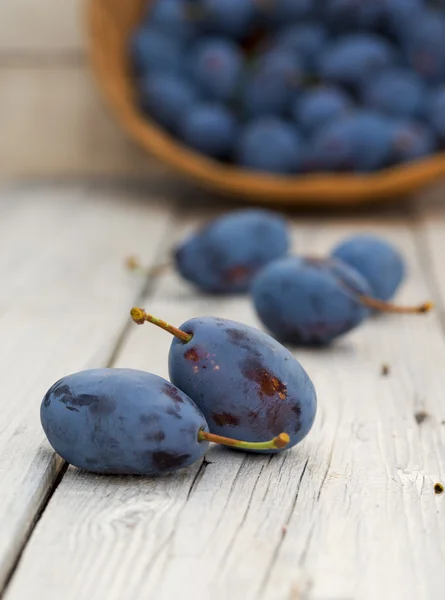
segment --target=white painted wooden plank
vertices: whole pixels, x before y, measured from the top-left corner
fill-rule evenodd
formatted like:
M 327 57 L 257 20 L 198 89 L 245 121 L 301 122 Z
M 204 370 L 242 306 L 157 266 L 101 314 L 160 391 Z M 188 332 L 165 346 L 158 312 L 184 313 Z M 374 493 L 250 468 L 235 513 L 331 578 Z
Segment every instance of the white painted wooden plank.
M 0 590 L 26 539 L 30 527 L 62 464 L 46 445 L 39 421 L 39 406 L 41 398 L 50 385 L 64 374 L 88 367 L 106 364 L 126 321 L 129 310 L 144 283 L 130 276 L 122 267 L 122 259 L 131 250 L 143 251 L 152 260 L 169 224 L 172 207 L 161 197 L 148 198 L 146 194 L 114 191 L 106 187 L 78 186 L 67 188 L 61 186 L 37 190 L 30 188 L 4 188 L 0 193 L 0 331 L 0 411 L 2 415 L 0 429 Z
M 81 65 L 74 65 L 68 68 L 47 65 L 33 68 L 0 68 L 0 128 L 2 135 L 0 146 L 0 179 L 37 176 L 110 175 L 124 175 L 157 176 L 165 171 L 164 167 L 133 144 L 108 113 L 87 68 Z
M 427 599 L 441 593 L 445 579 L 441 566 L 445 553 L 444 534 L 445 525 L 443 497 L 433 495 L 433 484 L 445 477 L 444 443 L 445 439 L 443 395 L 444 376 L 437 366 L 443 359 L 444 345 L 436 314 L 426 317 L 389 317 L 374 319 L 347 340 L 318 367 L 326 389 L 322 405 L 323 425 L 329 431 L 329 419 L 337 429 L 329 449 L 326 470 L 316 466 L 320 456 L 319 452 L 310 457 L 307 472 L 325 476 L 316 494 L 310 477 L 303 479 L 298 500 L 285 537 L 269 575 L 264 598 L 280 597 L 288 592 L 290 579 L 299 587 L 299 572 L 312 583 L 310 598 L 384 598 Z M 421 301 L 429 295 L 422 270 L 416 259 L 416 251 L 410 231 L 400 223 L 390 227 L 377 229 L 401 247 L 410 267 L 410 277 L 400 296 L 401 301 Z M 314 247 L 325 249 L 346 232 L 344 226 L 338 226 L 314 232 Z M 418 426 L 413 415 L 422 409 L 431 415 L 422 425 Z M 390 364 L 390 376 L 380 377 L 381 364 Z M 307 363 L 317 370 L 318 356 L 312 355 Z M 353 229 L 364 228 L 353 224 Z
M 417 204 L 417 211 L 423 226 L 418 233 L 419 243 L 423 249 L 425 257 L 425 267 L 427 274 L 434 283 L 434 288 L 437 296 L 440 300 L 440 304 L 442 320 L 445 327 L 445 286 L 444 269 L 445 247 L 445 183 L 441 186 L 436 186 L 430 189 L 423 201 Z
M 2 0 L 0 7 L 0 54 L 29 53 L 30 59 L 42 52 L 51 52 L 55 55 L 61 52 L 81 49 L 83 42 L 83 0 Z
M 212 447 L 199 474 L 194 468 L 172 479 L 102 479 L 69 469 L 35 530 L 6 596 L 6 600 L 20 600 L 32 588 L 35 600 L 125 598 L 132 600 L 210 597 L 218 599 L 313 600 L 369 600 L 382 597 L 394 600 L 429 600 L 440 595 L 444 585 L 445 524 L 443 496 L 434 495 L 432 484 L 445 478 L 443 385 L 445 377 L 437 366 L 445 360 L 445 345 L 436 314 L 420 317 L 383 317 L 374 319 L 329 349 L 321 351 L 299 350 L 295 351 L 314 379 L 319 394 L 320 410 L 314 430 L 298 448 L 271 459 L 244 455 Z M 188 296 L 172 274 L 164 290 L 169 293 L 146 300 L 151 311 L 178 324 L 194 315 L 215 314 L 257 325 L 249 299 L 220 299 Z M 148 326 L 133 329 L 116 364 L 148 369 L 167 376 L 166 357 L 170 341 L 166 333 Z M 365 225 L 388 236 L 401 247 L 411 268 L 410 278 L 400 295 L 401 300 L 422 300 L 430 295 L 417 256 L 411 229 L 404 223 L 375 223 Z M 335 241 L 364 224 L 341 221 L 330 223 L 300 223 L 295 230 L 296 247 L 312 253 L 326 251 Z M 430 416 L 419 426 L 414 416 L 417 410 L 425 410 Z M 389 377 L 380 376 L 383 362 L 390 364 Z

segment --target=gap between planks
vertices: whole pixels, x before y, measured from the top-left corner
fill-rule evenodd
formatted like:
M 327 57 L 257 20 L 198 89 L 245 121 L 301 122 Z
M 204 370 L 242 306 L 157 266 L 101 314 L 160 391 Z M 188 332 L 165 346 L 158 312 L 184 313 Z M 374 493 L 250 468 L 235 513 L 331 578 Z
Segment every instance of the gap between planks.
M 122 259 L 129 251 L 143 253 L 148 263 L 154 261 L 172 222 L 175 204 L 158 195 L 116 191 L 106 187 L 78 185 L 67 187 L 6 186 L 0 189 L 0 273 L 2 280 L 0 295 L 0 334 L 4 342 L 0 350 L 0 407 L 2 415 L 0 432 L 0 590 L 4 586 L 40 513 L 56 484 L 62 465 L 44 441 L 38 415 L 40 399 L 54 381 L 68 372 L 107 364 L 124 327 L 128 322 L 128 310 L 143 291 L 144 281 L 125 272 Z
M 213 447 L 207 455 L 207 462 L 166 478 L 100 478 L 69 468 L 34 532 L 5 596 L 5 600 L 22 600 L 32 588 L 34 599 L 138 600 L 149 597 L 166 600 L 180 596 L 185 600 L 210 595 L 217 600 L 375 600 L 428 600 L 438 595 L 444 586 L 445 528 L 443 498 L 433 493 L 433 482 L 445 476 L 443 387 L 445 379 L 437 365 L 445 360 L 445 342 L 435 314 L 422 317 L 392 316 L 373 319 L 332 348 L 324 351 L 297 350 L 296 354 L 316 382 L 320 405 L 316 427 L 298 448 L 271 458 L 244 455 Z M 399 299 L 404 302 L 425 300 L 430 293 L 409 221 L 386 223 L 310 221 L 294 227 L 295 249 L 307 252 L 324 252 L 347 233 L 365 228 L 383 233 L 400 246 L 412 270 Z M 214 299 L 197 295 L 172 273 L 167 273 L 146 300 L 151 311 L 178 324 L 194 316 L 212 314 L 258 325 L 247 298 Z M 167 377 L 168 334 L 148 325 L 131 329 L 114 366 L 140 367 Z M 431 252 L 437 265 L 445 246 L 437 236 L 422 255 Z M 184 231 L 193 228 L 204 216 L 184 218 Z M 416 423 L 415 412 L 426 410 L 428 418 L 421 426 Z M 383 362 L 391 364 L 389 377 L 380 376 Z M 430 221 L 422 223 L 426 238 L 431 241 Z M 445 227 L 443 212 L 433 227 Z

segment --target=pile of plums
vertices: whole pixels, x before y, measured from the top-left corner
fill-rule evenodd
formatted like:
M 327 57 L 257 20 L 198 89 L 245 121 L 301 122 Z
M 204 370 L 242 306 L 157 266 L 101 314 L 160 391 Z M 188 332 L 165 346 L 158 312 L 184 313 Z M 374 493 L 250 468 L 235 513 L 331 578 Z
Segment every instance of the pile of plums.
M 41 421 L 47 437 L 54 450 L 70 464 L 92 472 L 106 474 L 144 474 L 156 475 L 188 466 L 203 456 L 210 441 L 251 452 L 274 453 L 298 444 L 311 429 L 315 418 L 317 401 L 314 387 L 305 370 L 286 348 L 266 333 L 234 321 L 210 317 L 191 319 L 178 328 L 145 313 L 142 309 L 134 308 L 131 315 L 136 323 L 152 322 L 174 335 L 169 356 L 170 382 L 150 373 L 129 369 L 93 369 L 67 376 L 55 383 L 46 394 L 41 404 Z
M 304 172 L 366 172 L 424 157 L 445 146 L 445 1 L 439 0 L 157 0 L 150 0 L 144 18 L 130 38 L 129 51 L 140 109 L 184 144 L 209 157 L 256 171 L 284 174 Z
M 300 345 L 325 345 L 359 325 L 373 312 L 423 313 L 430 311 L 431 303 L 405 307 L 391 304 L 391 300 L 405 277 L 406 269 L 400 252 L 388 242 L 373 235 L 356 235 L 340 243 L 327 257 L 290 255 L 290 237 L 287 222 L 281 215 L 266 209 L 248 209 L 229 213 L 209 223 L 182 242 L 174 252 L 173 261 L 177 272 L 201 291 L 214 294 L 249 293 L 261 322 L 279 341 Z
M 136 323 L 151 322 L 173 335 L 168 364 L 170 382 L 150 373 L 128 369 L 93 369 L 64 377 L 52 386 L 41 403 L 41 421 L 50 444 L 68 463 L 96 473 L 111 474 L 159 474 L 188 466 L 204 455 L 210 441 L 252 452 L 275 453 L 299 443 L 309 432 L 314 422 L 317 402 L 314 386 L 305 370 L 282 343 L 309 345 L 325 345 L 359 325 L 374 311 L 422 313 L 432 308 L 429 303 L 411 307 L 401 307 L 389 303 L 405 276 L 405 267 L 400 253 L 386 241 L 370 235 L 359 235 L 346 240 L 335 248 L 329 257 L 291 256 L 288 224 L 282 216 L 266 209 L 249 209 L 229 213 L 207 224 L 180 244 L 172 256 L 178 274 L 204 292 L 217 294 L 250 293 L 261 321 L 274 336 L 240 323 L 216 317 L 195 318 L 176 327 L 138 308 L 132 309 L 131 316 Z

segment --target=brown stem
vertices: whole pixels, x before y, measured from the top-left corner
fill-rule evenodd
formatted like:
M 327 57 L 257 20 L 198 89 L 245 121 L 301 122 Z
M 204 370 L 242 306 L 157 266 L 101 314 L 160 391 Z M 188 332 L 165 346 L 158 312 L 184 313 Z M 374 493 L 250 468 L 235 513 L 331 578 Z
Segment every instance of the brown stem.
M 403 314 L 421 314 L 426 313 L 432 310 L 434 305 L 430 301 L 417 306 L 400 306 L 380 300 L 364 295 L 359 295 L 358 297 L 360 302 L 364 305 L 372 309 L 384 312 L 387 312 Z
M 149 277 L 156 277 L 160 275 L 172 267 L 172 263 L 170 262 L 161 263 L 152 267 L 146 267 L 142 266 L 139 260 L 136 256 L 128 256 L 125 261 L 125 265 L 126 269 L 131 271 L 136 272 Z
M 130 310 L 131 317 L 135 323 L 140 325 L 146 322 L 151 323 L 170 333 L 185 343 L 190 342 L 194 335 L 185 332 L 154 316 L 147 313 L 141 308 L 135 307 Z

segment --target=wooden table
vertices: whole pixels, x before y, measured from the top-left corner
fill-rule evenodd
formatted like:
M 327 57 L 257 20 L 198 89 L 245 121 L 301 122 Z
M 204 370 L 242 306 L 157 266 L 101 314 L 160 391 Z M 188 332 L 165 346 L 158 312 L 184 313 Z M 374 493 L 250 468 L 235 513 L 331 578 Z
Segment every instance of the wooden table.
M 165 258 L 175 241 L 221 210 L 154 186 L 99 184 L 4 185 L 0 194 L 0 415 L 0 586 L 3 600 L 147 600 L 191 600 L 197 597 L 236 600 L 430 600 L 443 597 L 445 578 L 445 495 L 434 494 L 434 483 L 445 481 L 445 339 L 443 330 L 445 231 L 445 206 L 442 189 L 401 211 L 351 217 L 291 216 L 294 251 L 321 254 L 350 232 L 370 230 L 386 236 L 401 248 L 411 271 L 399 299 L 408 302 L 434 298 L 438 310 L 427 316 L 386 316 L 373 319 L 329 349 L 294 351 L 316 383 L 320 410 L 313 430 L 300 446 L 272 458 L 246 455 L 212 447 L 204 462 L 164 478 L 98 477 L 67 466 L 51 451 L 39 423 L 39 404 L 47 388 L 62 375 L 92 366 L 123 366 L 145 369 L 166 377 L 170 336 L 155 327 L 132 325 L 127 317 L 132 304 L 138 304 L 178 325 L 193 316 L 218 315 L 258 326 L 249 298 L 212 298 L 197 294 L 172 271 L 152 281 L 124 271 L 123 257 L 136 252 L 149 265 Z M 382 365 L 389 365 L 388 376 L 382 375 Z
M 206 460 L 177 475 L 157 479 L 96 477 L 67 466 L 51 452 L 39 423 L 39 403 L 48 386 L 65 374 L 93 366 L 124 366 L 146 369 L 167 377 L 168 335 L 153 327 L 137 327 L 127 320 L 131 305 L 140 304 L 177 325 L 194 315 L 219 315 L 258 325 L 248 298 L 208 298 L 197 294 L 171 272 L 152 282 L 124 271 L 123 257 L 136 252 L 148 265 L 162 261 L 176 241 L 201 222 L 227 208 L 206 197 L 167 183 L 163 171 L 123 138 L 117 126 L 106 116 L 88 75 L 82 43 L 81 0 L 1 0 L 0 5 L 0 599 L 4 600 L 291 600 L 429 600 L 445 598 L 445 495 L 434 494 L 434 483 L 445 482 L 445 277 L 445 188 L 440 186 L 400 210 L 343 215 L 292 216 L 295 252 L 322 253 L 351 231 L 370 230 L 388 237 L 402 249 L 411 271 L 399 301 L 410 302 L 433 298 L 438 306 L 433 314 L 420 317 L 390 316 L 373 319 L 328 350 L 295 352 L 316 383 L 320 408 L 314 429 L 301 445 L 272 459 L 211 448 Z M 387 377 L 382 375 L 383 364 L 390 365 Z

